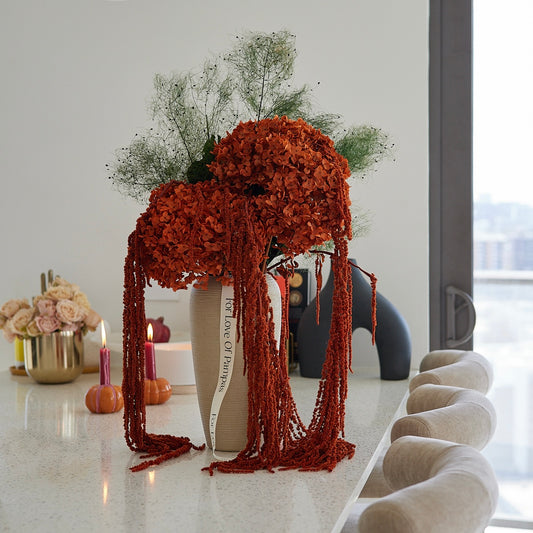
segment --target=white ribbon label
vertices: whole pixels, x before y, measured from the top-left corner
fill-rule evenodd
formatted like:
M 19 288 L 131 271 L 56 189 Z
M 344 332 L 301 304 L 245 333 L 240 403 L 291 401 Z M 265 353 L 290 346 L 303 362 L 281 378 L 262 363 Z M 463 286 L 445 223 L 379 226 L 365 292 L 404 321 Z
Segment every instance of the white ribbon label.
M 220 305 L 220 321 L 219 344 L 220 348 L 219 367 L 219 375 L 217 384 L 212 401 L 209 425 L 212 449 L 215 456 L 216 444 L 216 429 L 217 421 L 221 405 L 231 380 L 233 370 L 235 354 L 236 334 L 236 318 L 233 317 L 233 310 L 234 296 L 233 287 L 222 285 Z

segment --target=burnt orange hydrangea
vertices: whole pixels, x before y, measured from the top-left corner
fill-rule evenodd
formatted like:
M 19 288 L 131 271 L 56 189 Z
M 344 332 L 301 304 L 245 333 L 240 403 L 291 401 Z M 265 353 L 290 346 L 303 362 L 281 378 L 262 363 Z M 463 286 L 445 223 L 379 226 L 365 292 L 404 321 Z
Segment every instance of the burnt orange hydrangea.
M 253 196 L 253 204 L 257 218 L 265 226 L 265 230 L 270 237 L 275 237 L 285 253 L 292 256 L 300 254 L 339 235 L 351 238 L 349 188 L 346 180 L 350 175 L 347 160 L 335 151 L 333 141 L 301 119 L 276 118 L 241 123 L 214 148 L 215 161 L 208 167 L 221 184 L 227 184 L 244 194 Z
M 215 146 L 213 163 L 209 167 L 215 179 L 193 184 L 170 182 L 154 190 L 147 210 L 139 217 L 135 231 L 130 235 L 125 270 L 123 332 L 124 368 L 123 389 L 125 401 L 124 414 L 126 440 L 131 449 L 155 457 L 137 466 L 138 470 L 196 448 L 187 437 L 147 434 L 144 392 L 144 342 L 145 328 L 144 287 L 152 280 L 176 290 L 211 276 L 233 285 L 236 311 L 248 383 L 248 411 L 247 445 L 234 460 L 211 463 L 209 471 L 252 472 L 259 469 L 296 468 L 307 470 L 333 469 L 339 460 L 353 455 L 355 446 L 344 440 L 344 405 L 347 393 L 347 375 L 351 357 L 352 294 L 347 240 L 351 235 L 348 187 L 349 170 L 345 159 L 336 153 L 331 140 L 301 120 L 276 118 L 242 123 Z M 289 384 L 286 349 L 288 334 L 286 303 L 279 347 L 275 339 L 264 265 L 271 244 L 275 242 L 281 252 L 291 258 L 331 239 L 335 245 L 330 259 L 335 282 L 332 312 L 332 327 L 313 417 L 306 427 L 298 415 Z M 289 271 L 285 268 L 281 273 L 287 278 Z
M 160 186 L 152 192 L 149 207 L 137 222 L 137 235 L 140 241 L 141 258 L 146 274 L 164 286 L 175 290 L 186 288 L 188 284 L 209 276 L 230 279 L 231 275 L 228 271 L 227 250 L 227 219 L 246 211 L 247 199 L 221 186 L 216 182 L 212 180 L 191 184 L 174 181 Z

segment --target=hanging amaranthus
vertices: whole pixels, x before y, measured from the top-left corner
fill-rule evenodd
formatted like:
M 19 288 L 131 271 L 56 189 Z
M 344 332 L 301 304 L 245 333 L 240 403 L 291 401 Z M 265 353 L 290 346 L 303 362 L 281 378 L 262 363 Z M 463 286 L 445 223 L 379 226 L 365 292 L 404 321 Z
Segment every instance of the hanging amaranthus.
M 352 237 L 348 179 L 350 172 L 346 160 L 335 151 L 332 141 L 303 121 L 277 117 L 241 124 L 213 148 L 214 161 L 208 166 L 215 179 L 197 183 L 170 182 L 153 191 L 148 209 L 138 220 L 135 231 L 130 235 L 125 271 L 124 314 L 124 382 L 126 440 L 130 448 L 157 457 L 135 468 L 139 469 L 196 448 L 187 437 L 147 434 L 143 396 L 144 366 L 144 288 L 150 279 L 175 290 L 184 288 L 191 282 L 205 282 L 209 275 L 234 287 L 236 313 L 248 384 L 249 405 L 246 446 L 234 460 L 211 463 L 209 471 L 240 472 L 279 468 L 312 470 L 333 469 L 339 460 L 353 455 L 355 446 L 344 440 L 345 401 L 347 394 L 347 375 L 351 359 L 351 282 L 347 240 Z M 288 334 L 286 306 L 279 349 L 274 337 L 274 326 L 263 265 L 273 244 L 289 260 L 329 240 L 333 240 L 335 250 L 330 254 L 335 282 L 330 337 L 312 420 L 307 427 L 301 421 L 290 389 L 285 348 Z M 288 277 L 291 269 L 281 269 L 282 276 Z

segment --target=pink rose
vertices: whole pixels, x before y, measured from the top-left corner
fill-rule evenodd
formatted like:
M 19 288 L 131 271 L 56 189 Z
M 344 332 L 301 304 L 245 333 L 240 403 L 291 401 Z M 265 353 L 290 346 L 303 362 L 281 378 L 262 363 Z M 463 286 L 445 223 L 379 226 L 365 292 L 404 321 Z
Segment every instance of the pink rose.
M 82 328 L 82 323 L 68 323 L 64 325 L 61 328 L 62 331 L 71 331 L 75 332 Z
M 54 316 L 56 311 L 55 306 L 55 302 L 50 299 L 45 298 L 37 301 L 37 307 L 40 315 L 49 316 Z
M 62 299 L 57 302 L 56 310 L 58 319 L 65 323 L 70 324 L 76 323 L 82 321 L 85 317 L 87 313 L 85 309 L 74 302 L 67 300 Z
M 54 317 L 42 316 L 38 316 L 35 320 L 37 326 L 42 333 L 47 334 L 54 332 L 60 328 L 61 324 L 58 319 Z

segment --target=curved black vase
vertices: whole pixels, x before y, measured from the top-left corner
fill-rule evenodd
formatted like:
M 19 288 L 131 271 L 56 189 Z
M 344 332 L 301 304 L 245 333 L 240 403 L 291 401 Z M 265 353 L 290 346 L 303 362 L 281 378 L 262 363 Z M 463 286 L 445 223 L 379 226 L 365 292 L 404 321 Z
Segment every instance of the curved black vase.
M 406 322 L 392 303 L 378 292 L 377 297 L 377 323 L 375 339 L 379 360 L 381 380 L 399 380 L 409 377 L 411 357 L 411 341 L 409 329 Z M 331 323 L 334 277 L 332 271 L 327 282 L 320 294 L 320 311 L 319 324 L 316 323 L 316 296 L 302 314 L 297 330 L 298 358 L 301 376 L 320 379 L 327 347 Z M 358 268 L 352 266 L 351 271 L 353 291 L 352 296 L 352 327 L 353 331 L 361 327 L 372 332 L 371 287 Z M 354 259 L 349 260 L 356 263 Z

